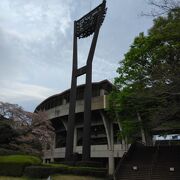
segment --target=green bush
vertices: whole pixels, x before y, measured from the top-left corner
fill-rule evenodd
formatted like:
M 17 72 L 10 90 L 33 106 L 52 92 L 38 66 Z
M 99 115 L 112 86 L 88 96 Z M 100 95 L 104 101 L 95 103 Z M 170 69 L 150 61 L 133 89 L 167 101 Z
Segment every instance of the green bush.
M 61 174 L 60 170 L 59 172 L 58 169 L 59 168 L 52 167 L 36 166 L 28 166 L 30 167 L 26 167 L 24 171 L 24 175 L 28 177 L 35 178 L 46 178 L 50 175 L 52 174 L 56 174 L 60 173 Z
M 0 156 L 0 175 L 17 176 L 22 176 L 24 169 L 26 166 L 35 165 L 39 165 L 41 162 L 40 158 L 34 156 L 24 155 L 10 155 L 8 156 Z
M 7 175 L 10 176 L 22 176 L 24 167 L 25 167 L 24 164 L 18 164 L 12 163 L 14 164 L 3 163 L 5 164 L 0 164 L 0 175 L 7 176 Z
M 86 167 L 95 167 L 100 168 L 98 167 L 103 168 L 104 166 L 105 165 L 101 162 L 91 161 L 80 161 L 76 163 L 76 166 L 79 166 L 83 167 L 81 166 Z
M 33 178 L 46 178 L 50 175 L 55 174 L 70 174 L 81 175 L 85 175 L 97 177 L 105 177 L 107 174 L 106 169 L 102 168 L 98 168 L 82 167 L 76 167 L 64 165 L 52 164 L 48 165 L 38 166 L 30 166 L 25 168 L 25 174 L 23 175 Z
M 1 148 L 0 146 L 0 156 L 5 155 L 15 155 L 13 154 L 20 155 L 25 155 L 25 153 L 20 151 L 10 150 L 12 149 Z

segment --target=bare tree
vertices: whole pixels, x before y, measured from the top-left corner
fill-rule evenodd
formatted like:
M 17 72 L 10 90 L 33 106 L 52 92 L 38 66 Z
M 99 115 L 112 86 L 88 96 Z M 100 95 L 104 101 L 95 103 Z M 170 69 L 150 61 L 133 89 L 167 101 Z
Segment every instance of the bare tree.
M 155 17 L 163 15 L 167 15 L 168 13 L 169 12 L 174 9 L 180 8 L 180 1 L 178 0 L 148 0 L 148 4 L 152 6 L 152 8 L 151 12 L 146 13 L 142 12 L 142 15 L 145 16 L 151 16 Z

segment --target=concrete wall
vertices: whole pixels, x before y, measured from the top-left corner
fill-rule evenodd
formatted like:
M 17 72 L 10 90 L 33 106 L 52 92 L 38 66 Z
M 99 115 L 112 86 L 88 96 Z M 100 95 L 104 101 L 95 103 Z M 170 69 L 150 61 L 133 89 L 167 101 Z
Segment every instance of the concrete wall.
M 92 145 L 91 148 L 91 157 L 94 158 L 106 158 L 110 157 L 110 155 L 111 151 L 109 150 L 107 145 Z M 46 150 L 44 153 L 44 158 L 46 159 L 57 158 L 64 158 L 65 156 L 65 148 L 57 148 L 53 149 L 53 153 L 51 150 Z M 121 144 L 116 144 L 115 146 L 114 144 L 113 157 L 117 157 L 121 158 L 126 151 L 125 147 Z M 82 154 L 82 146 L 76 146 L 74 153 L 75 152 L 81 154 Z
M 54 108 L 47 110 L 49 120 L 50 119 L 52 119 L 58 117 L 64 116 L 69 114 L 69 103 L 67 103 L 60 106 L 57 106 Z M 92 110 L 95 110 L 102 109 L 106 108 L 106 98 L 108 98 L 104 95 L 105 96 L 100 96 L 92 98 Z M 76 103 L 76 113 L 84 112 L 84 100 L 78 100 Z

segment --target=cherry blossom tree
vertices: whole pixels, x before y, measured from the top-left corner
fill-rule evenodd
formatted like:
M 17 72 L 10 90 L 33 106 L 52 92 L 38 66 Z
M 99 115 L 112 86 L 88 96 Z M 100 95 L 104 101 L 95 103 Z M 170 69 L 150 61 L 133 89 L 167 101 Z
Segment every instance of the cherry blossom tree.
M 46 112 L 44 111 L 40 111 L 37 113 L 28 112 L 23 109 L 23 108 L 16 104 L 12 104 L 8 103 L 0 102 L 0 111 L 1 119 L 4 119 L 17 133 L 18 134 L 14 141 L 10 142 L 7 146 L 14 148 L 12 149 L 16 149 L 29 153 L 34 153 L 38 154 L 42 153 L 42 150 L 44 146 L 48 145 L 52 146 L 52 142 L 54 138 L 54 129 L 50 120 L 48 120 L 48 116 Z

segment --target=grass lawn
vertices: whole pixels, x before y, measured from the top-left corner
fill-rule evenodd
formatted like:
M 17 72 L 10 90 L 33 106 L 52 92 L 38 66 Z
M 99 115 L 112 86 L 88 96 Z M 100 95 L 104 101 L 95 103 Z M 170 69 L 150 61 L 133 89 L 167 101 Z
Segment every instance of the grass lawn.
M 29 180 L 27 178 L 15 177 L 10 177 L 4 176 L 0 176 L 0 180 Z
M 4 176 L 0 176 L 0 180 L 41 180 L 39 179 L 35 179 L 23 177 L 14 177 Z M 42 179 L 45 180 L 47 179 Z
M 32 178 L 20 177 L 14 177 L 4 176 L 0 176 L 0 180 L 47 180 L 47 178 L 45 179 L 36 179 Z
M 7 155 L 5 156 L 0 156 L 0 163 L 19 163 L 34 164 L 41 164 L 41 161 L 39 157 L 28 155 Z
M 52 180 L 104 180 L 100 178 L 91 177 L 87 176 L 81 176 L 67 175 L 54 175 L 52 178 Z
M 81 176 L 67 175 L 55 175 L 50 178 L 53 180 L 104 180 L 100 178 L 98 178 L 85 176 Z M 0 176 L 0 180 L 39 180 L 41 179 L 36 179 L 21 177 L 14 177 Z M 42 180 L 47 180 L 45 179 L 44 179 Z

